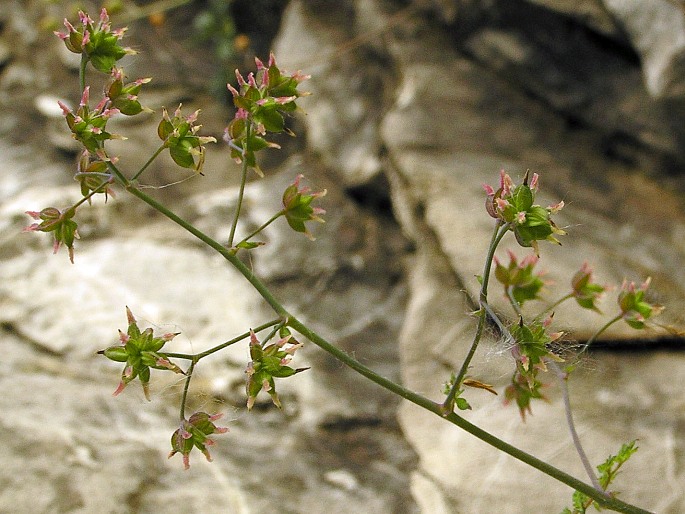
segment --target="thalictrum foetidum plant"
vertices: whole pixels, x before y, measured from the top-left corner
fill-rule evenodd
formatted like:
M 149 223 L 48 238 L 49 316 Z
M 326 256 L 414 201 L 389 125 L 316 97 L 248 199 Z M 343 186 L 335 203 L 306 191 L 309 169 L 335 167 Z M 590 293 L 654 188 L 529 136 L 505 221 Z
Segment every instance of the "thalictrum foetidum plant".
M 217 242 L 141 189 L 138 180 L 156 157 L 166 150 L 177 165 L 201 176 L 207 145 L 217 142 L 213 137 L 201 135 L 200 111 L 184 115 L 180 107 L 162 111 L 157 131 L 161 144 L 142 168 L 125 172 L 118 156 L 110 154 L 106 143 L 119 136 L 108 131 L 108 121 L 115 116 L 134 116 L 148 111 L 139 100 L 150 77 L 128 81 L 118 62 L 133 51 L 121 45 L 124 29 L 112 30 L 107 12 L 103 9 L 97 22 L 81 12 L 76 26 L 65 20 L 66 33 L 57 33 L 69 50 L 81 56 L 79 104 L 75 109 L 60 103 L 71 136 L 83 146 L 75 175 L 80 184 L 82 199 L 62 210 L 51 206 L 27 213 L 37 221 L 25 230 L 52 233 L 55 252 L 65 245 L 73 263 L 79 209 L 100 194 L 106 199 L 119 191 L 131 194 L 215 250 L 247 280 L 273 309 L 273 320 L 257 320 L 242 333 L 194 355 L 169 350 L 176 334 L 155 334 L 151 328 L 141 329 L 131 310 L 126 307 L 128 329 L 119 332 L 119 341 L 98 353 L 124 366 L 116 395 L 138 378 L 148 399 L 154 374 L 170 372 L 182 375 L 184 382 L 178 425 L 172 435 L 170 457 L 180 452 L 186 469 L 190 464 L 190 453 L 196 448 L 210 459 L 207 447 L 214 442 L 209 436 L 227 431 L 213 424 L 221 415 L 198 412 L 187 415 L 186 406 L 194 370 L 203 359 L 237 343 L 247 344 L 251 360 L 246 365 L 246 407 L 251 408 L 260 394 L 268 394 L 277 408 L 282 406 L 276 390 L 278 382 L 306 370 L 291 366 L 296 352 L 307 340 L 378 385 L 440 417 L 502 451 L 530 465 L 574 489 L 574 514 L 592 505 L 624 513 L 644 513 L 648 511 L 619 500 L 608 489 L 618 470 L 637 448 L 631 443 L 601 466 L 597 476 L 583 450 L 574 428 L 566 386 L 573 366 L 563 367 L 565 333 L 554 329 L 554 307 L 568 300 L 598 315 L 597 300 L 608 288 L 592 281 L 592 270 L 586 263 L 570 280 L 569 291 L 535 316 L 523 315 L 522 304 L 541 300 L 541 292 L 549 286 L 538 270 L 540 242 L 560 243 L 557 238 L 567 234 L 551 219 L 563 206 L 563 201 L 545 208 L 535 202 L 540 182 L 539 175 L 527 173 L 519 185 L 502 170 L 498 189 L 485 185 L 485 213 L 494 219 L 494 228 L 480 281 L 476 328 L 472 345 L 459 370 L 454 371 L 445 385 L 443 401 L 436 402 L 383 377 L 321 337 L 286 309 L 261 280 L 238 258 L 240 253 L 258 251 L 264 243 L 254 238 L 282 217 L 291 229 L 312 239 L 309 222 L 323 222 L 324 210 L 319 204 L 326 191 L 314 192 L 301 184 L 303 176 L 298 174 L 282 194 L 282 206 L 255 231 L 238 239 L 236 233 L 248 171 L 264 176 L 256 155 L 266 148 L 279 148 L 269 137 L 280 132 L 290 133 L 286 121 L 298 108 L 297 101 L 306 94 L 298 88 L 308 77 L 300 72 L 288 73 L 279 67 L 272 53 L 266 63 L 256 58 L 256 70 L 245 77 L 236 70 L 237 86 L 228 85 L 236 111 L 224 130 L 227 158 L 232 158 L 240 169 L 241 183 L 228 241 Z M 473 408 L 464 394 L 473 387 L 498 394 L 485 380 L 472 375 L 471 361 L 488 326 L 498 330 L 511 351 L 513 366 L 511 382 L 504 392 L 505 403 L 515 402 L 522 418 L 531 413 L 535 400 L 544 399 L 542 375 L 552 369 L 562 389 L 572 439 L 592 483 L 586 483 L 475 426 L 455 412 Z M 618 293 L 617 312 L 587 344 L 591 343 L 612 324 L 623 321 L 636 330 L 645 328 L 662 309 L 645 298 L 649 280 L 639 287 L 626 282 Z M 512 312 L 507 319 L 490 307 L 488 287 L 493 276 L 501 285 Z M 529 254 L 521 258 L 510 251 L 507 265 L 495 256 L 499 245 L 509 232 Z M 95 106 L 91 107 L 92 88 L 87 83 L 87 72 L 91 69 L 110 78 Z

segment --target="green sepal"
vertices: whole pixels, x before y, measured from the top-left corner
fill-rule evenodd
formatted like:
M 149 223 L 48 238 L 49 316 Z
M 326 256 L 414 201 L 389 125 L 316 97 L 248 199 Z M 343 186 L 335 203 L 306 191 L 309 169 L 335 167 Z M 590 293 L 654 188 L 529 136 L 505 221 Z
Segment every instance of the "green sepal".
M 109 359 L 118 362 L 127 362 L 129 355 L 125 348 L 121 346 L 113 346 L 115 347 L 110 347 L 104 350 L 103 354 Z
M 138 373 L 139 378 L 142 383 L 148 383 L 150 380 L 150 368 L 146 366 L 144 366 L 139 368 Z
M 515 188 L 511 195 L 511 202 L 517 212 L 523 212 L 527 211 L 532 207 L 534 199 L 533 193 L 529 186 L 522 184 Z
M 186 140 L 182 140 L 179 145 L 174 145 L 169 147 L 169 151 L 172 158 L 175 163 L 181 167 L 186 168 L 192 168 L 195 166 L 195 162 L 193 156 L 188 150 L 193 146 Z
M 159 123 L 157 132 L 161 140 L 166 141 L 170 134 L 174 131 L 174 126 L 169 120 L 163 119 Z
M 132 101 L 122 97 L 115 99 L 112 103 L 114 107 L 118 109 L 123 114 L 129 116 L 137 115 L 143 111 L 142 105 L 136 100 Z
M 265 129 L 270 132 L 279 133 L 283 131 L 285 127 L 285 122 L 284 118 L 276 109 L 277 105 L 274 103 L 269 105 L 260 107 L 254 114 L 254 120 L 258 123 L 262 123 Z

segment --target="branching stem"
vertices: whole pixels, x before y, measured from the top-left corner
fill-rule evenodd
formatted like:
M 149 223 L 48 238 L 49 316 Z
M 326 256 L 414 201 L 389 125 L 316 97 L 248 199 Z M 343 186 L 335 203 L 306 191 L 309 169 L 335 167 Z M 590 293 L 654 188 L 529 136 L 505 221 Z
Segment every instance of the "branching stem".
M 190 354 L 182 353 L 164 352 L 167 357 L 198 361 L 229 346 L 237 343 L 249 337 L 251 332 L 246 332 L 232 339 L 198 354 Z M 268 328 L 279 325 L 280 325 L 284 322 L 279 318 L 263 324 L 254 328 L 253 331 L 257 333 Z
M 286 213 L 282 210 L 274 215 L 266 222 L 247 236 L 240 241 L 236 246 L 240 246 L 240 245 L 249 241 L 253 237 L 258 234 L 262 231 L 268 226 Z
M 454 413 L 445 414 L 443 404 L 437 403 L 394 382 L 378 374 L 329 342 L 292 316 L 261 281 L 229 249 L 212 239 L 143 192 L 128 184 L 126 190 L 157 210 L 218 252 L 238 270 L 282 319 L 286 319 L 289 326 L 341 362 L 378 385 L 418 406 L 439 416 L 466 431 L 490 445 L 531 466 L 595 500 L 602 507 L 626 514 L 650 514 L 648 511 L 626 503 L 616 498 L 611 498 L 598 491 L 591 485 L 585 483 L 524 451 L 517 448 L 476 426 Z M 495 247 L 504 234 L 503 228 L 498 228 L 491 247 L 488 262 L 491 262 Z M 489 274 L 490 266 L 486 265 L 486 273 Z M 481 292 L 486 294 L 487 290 L 482 287 Z M 485 318 L 485 308 L 480 319 Z M 486 274 L 483 279 L 487 288 Z
M 510 228 L 499 220 L 495 227 L 490 243 L 487 254 L 483 273 L 481 277 L 481 287 L 479 295 L 479 304 L 480 308 L 478 313 L 479 319 L 474 338 L 468 353 L 462 364 L 461 368 L 454 381 L 442 405 L 443 412 L 447 413 L 453 411 L 455 398 L 465 377 L 483 334 L 487 319 L 487 314 L 484 305 L 487 304 L 487 293 L 490 273 L 495 251 L 502 239 Z
M 191 362 L 189 368 L 186 373 L 186 377 L 183 390 L 180 409 L 180 419 L 183 420 L 185 419 L 185 409 L 189 387 L 189 386 L 195 366 L 199 359 L 194 358 Z
M 135 181 L 159 155 L 166 147 L 166 144 L 162 144 L 152 155 L 148 160 L 141 168 L 131 179 L 131 181 Z
M 236 255 L 233 243 L 243 201 L 248 169 L 247 148 L 250 138 L 251 124 L 247 122 L 243 155 L 240 188 L 234 220 L 231 225 L 228 248 L 216 241 L 139 189 L 135 182 L 166 146 L 159 147 L 130 180 L 109 160 L 107 165 L 113 176 L 127 191 L 180 226 L 220 254 L 235 267 L 271 307 L 278 317 L 256 328 L 255 332 L 274 327 L 266 340 L 274 336 L 280 327 L 287 326 L 295 330 L 342 363 L 373 382 L 400 397 L 444 419 L 503 452 L 527 464 L 595 500 L 599 506 L 626 514 L 650 514 L 649 512 L 609 496 L 602 490 L 580 445 L 570 412 L 570 403 L 563 373 L 556 364 L 552 364 L 563 385 L 564 399 L 569 424 L 574 441 L 594 486 L 585 483 L 549 464 L 479 428 L 453 412 L 455 397 L 464 379 L 483 334 L 488 315 L 492 318 L 503 332 L 513 339 L 509 332 L 489 306 L 487 300 L 488 283 L 495 250 L 510 227 L 501 221 L 497 223 L 487 252 L 479 296 L 478 326 L 471 347 L 453 384 L 444 402 L 438 403 L 378 374 L 320 336 L 289 313 L 270 291 Z M 180 410 L 180 418 L 185 420 L 185 409 L 190 383 L 196 364 L 202 359 L 250 336 L 248 332 L 198 354 L 168 353 L 166 356 L 190 360 L 184 385 Z M 89 59 L 83 52 L 79 69 L 79 82 L 81 95 L 85 89 L 86 69 Z M 283 214 L 282 210 L 240 242 L 246 242 Z M 109 179 L 77 203 L 75 209 L 107 185 Z M 612 324 L 621 319 L 620 315 L 611 320 L 590 339 L 589 344 Z M 168 8 L 186 3 L 188 0 L 168 0 Z M 518 304 L 513 300 L 514 307 L 518 311 Z
M 599 491 L 606 494 L 600 484 L 580 440 L 573 417 L 568 388 L 567 376 L 553 359 L 546 359 L 545 362 L 547 366 L 551 368 L 557 379 L 562 393 L 562 399 L 564 407 L 566 420 L 573 443 L 580 460 L 594 487 Z M 509 286 L 506 289 L 508 299 L 513 309 L 518 316 L 522 317 L 522 313 L 520 305 L 513 296 L 513 287 Z M 515 343 L 515 341 L 509 330 L 500 323 L 499 328 L 505 335 Z M 542 317 L 545 313 L 551 311 L 553 307 L 542 312 L 536 319 L 537 320 Z M 557 305 L 572 295 L 568 295 L 553 304 Z

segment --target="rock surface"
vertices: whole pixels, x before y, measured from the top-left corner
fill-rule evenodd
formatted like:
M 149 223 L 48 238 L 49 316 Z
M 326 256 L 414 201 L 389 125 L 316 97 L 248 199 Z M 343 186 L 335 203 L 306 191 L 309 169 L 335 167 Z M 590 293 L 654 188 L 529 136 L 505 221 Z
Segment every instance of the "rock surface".
M 248 265 L 314 329 L 374 369 L 435 400 L 468 349 L 475 325 L 471 313 L 492 224 L 484 211 L 482 183 L 496 184 L 501 167 L 518 177 L 528 168 L 542 175 L 543 202 L 566 201 L 558 219 L 569 231 L 562 248 L 542 245 L 541 265 L 556 284 L 565 284 L 584 261 L 591 261 L 601 282 L 652 278 L 658 299 L 668 307 L 662 321 L 682 326 L 681 306 L 685 302 L 683 193 L 685 74 L 682 64 L 682 8 L 670 2 L 528 0 L 490 1 L 293 0 L 287 5 L 274 47 L 280 65 L 312 74 L 304 116 L 293 120 L 301 137 L 283 143 L 292 156 L 269 155 L 263 165 L 269 176 L 249 182 L 240 233 L 249 233 L 278 209 L 280 192 L 300 172 L 314 189 L 328 188 L 326 225 L 317 226 L 313 243 L 277 224 L 265 234 L 266 246 L 252 253 Z M 80 213 L 81 235 L 73 267 L 62 252 L 52 257 L 48 238 L 20 232 L 30 222 L 23 212 L 76 201 L 79 189 L 71 180 L 74 147 L 47 106 L 46 97 L 74 100 L 75 71 L 50 64 L 65 59 L 58 42 L 33 31 L 38 3 L 0 0 L 0 329 L 5 358 L 0 376 L 5 450 L 0 456 L 0 512 L 125 512 L 490 513 L 560 512 L 569 503 L 572 491 L 440 420 L 394 398 L 308 344 L 295 363 L 312 369 L 277 384 L 285 409 L 277 412 L 265 398 L 249 415 L 244 408 L 245 345 L 236 345 L 200 365 L 192 386 L 193 408 L 224 412 L 230 433 L 216 437 L 211 465 L 193 453 L 190 471 L 183 471 L 179 456 L 167 461 L 168 439 L 177 426 L 182 380 L 153 371 L 151 404 L 135 383 L 112 399 L 122 369 L 94 353 L 115 342 L 129 305 L 143 325 L 180 333 L 173 350 L 186 353 L 209 348 L 271 318 L 265 303 L 219 257 L 123 192 Z M 658 330 L 644 335 L 616 325 L 602 346 L 581 359 L 569 385 L 579 432 L 593 463 L 600 463 L 623 443 L 638 438 L 640 448 L 615 483 L 623 499 L 662 514 L 685 512 L 683 463 L 685 359 L 678 342 Z M 212 68 L 192 46 L 167 45 L 175 27 L 193 13 L 181 10 L 154 30 L 144 20 L 133 23 L 129 35 L 144 56 L 127 68 L 130 75 L 154 75 L 147 105 L 203 109 L 205 132 L 219 137 L 231 113 L 200 89 Z M 145 173 L 145 186 L 183 216 L 220 241 L 227 239 L 239 172 L 219 145 L 209 150 L 204 176 L 170 185 L 186 178 L 162 158 Z M 558 387 L 550 376 L 549 404 L 539 403 L 525 423 L 500 398 L 481 391 L 470 392 L 467 419 L 582 479 L 584 475 L 568 435 Z M 503 392 L 513 368 L 509 353 L 494 333 L 480 347 L 472 374 Z M 126 170 L 142 165 L 158 144 L 154 116 L 118 125 L 131 138 L 120 150 Z M 580 340 L 587 339 L 604 321 L 571 308 L 558 308 L 554 320 Z M 505 314 L 506 305 L 493 285 L 494 306 Z M 613 312 L 608 298 L 602 310 Z

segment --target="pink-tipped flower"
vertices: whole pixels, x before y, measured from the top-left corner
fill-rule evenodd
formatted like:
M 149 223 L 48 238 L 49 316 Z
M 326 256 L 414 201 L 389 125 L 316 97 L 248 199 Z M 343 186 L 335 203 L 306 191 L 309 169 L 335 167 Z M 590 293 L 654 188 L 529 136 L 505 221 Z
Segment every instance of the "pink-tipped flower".
M 508 251 L 510 263 L 506 267 L 495 257 L 495 278 L 503 285 L 505 292 L 505 296 L 520 305 L 527 301 L 531 300 L 540 299 L 539 295 L 545 284 L 542 278 L 543 272 L 536 272 L 534 269 L 538 261 L 538 257 L 534 254 L 527 255 L 524 259 L 519 262 L 514 252 Z
M 562 235 L 566 233 L 557 227 L 551 219 L 551 215 L 559 211 L 564 206 L 562 201 L 545 209 L 534 203 L 539 181 L 538 174 L 533 174 L 529 184 L 529 171 L 524 177 L 522 184 L 517 186 L 503 169 L 500 173 L 499 189 L 495 191 L 493 187 L 485 185 L 483 186 L 487 195 L 485 204 L 487 213 L 509 229 L 513 231 L 519 244 L 525 247 L 532 247 L 538 253 L 538 241 L 545 240 L 560 244 L 554 235 Z
M 168 356 L 160 351 L 164 345 L 178 334 L 167 334 L 155 337 L 151 328 L 141 331 L 130 309 L 126 307 L 128 326 L 126 333 L 119 331 L 120 344 L 98 352 L 113 361 L 125 363 L 120 383 L 114 393 L 115 396 L 121 393 L 128 384 L 136 378 L 140 380 L 146 399 L 150 400 L 149 389 L 150 369 L 168 370 L 181 374 L 186 374 L 179 367 L 171 362 Z
M 562 200 L 558 202 L 547 207 L 548 211 L 552 214 L 556 214 L 557 213 L 565 206 L 565 202 Z
M 308 368 L 294 369 L 288 366 L 296 350 L 301 347 L 301 343 L 293 340 L 287 328 L 280 331 L 283 336 L 278 342 L 264 347 L 253 332 L 250 333 L 250 352 L 251 360 L 248 364 L 245 372 L 247 376 L 246 386 L 248 411 L 254 406 L 256 399 L 260 392 L 267 392 L 276 407 L 281 408 L 281 403 L 276 391 L 275 378 L 287 378 Z
M 63 244 L 67 247 L 70 261 L 74 263 L 74 241 L 79 238 L 77 223 L 72 219 L 75 214 L 75 209 L 71 208 L 67 209 L 62 213 L 59 209 L 52 207 L 43 209 L 39 212 L 33 211 L 28 211 L 25 213 L 35 220 L 41 221 L 38 223 L 34 223 L 24 229 L 25 232 L 34 232 L 38 231 L 52 233 L 54 238 L 53 249 L 53 253 L 56 253 Z
M 240 92 L 236 89 L 229 83 L 228 82 L 227 87 L 228 89 L 231 93 L 234 98 L 240 96 Z
M 240 73 L 238 69 L 236 69 L 235 72 L 236 77 L 238 84 L 242 87 L 247 85 L 247 83 L 243 77 Z
M 63 115 L 66 116 L 72 113 L 71 109 L 62 102 L 63 101 L 58 100 L 57 102 L 62 111 Z
M 503 168 L 500 172 L 500 188 L 504 197 L 509 196 L 513 187 L 513 182 L 510 176 L 506 173 Z
M 279 69 L 272 52 L 266 65 L 259 58 L 254 59 L 258 71 L 249 73 L 246 78 L 237 70 L 235 70 L 238 88 L 228 84 L 227 88 L 231 92 L 236 112 L 234 119 L 229 123 L 224 132 L 224 139 L 231 145 L 231 157 L 238 163 L 245 163 L 259 175 L 263 176 L 255 157 L 256 152 L 266 148 L 280 148 L 278 145 L 265 139 L 268 133 L 290 132 L 285 125 L 285 116 L 297 110 L 296 100 L 307 93 L 297 91 L 298 84 L 307 77 L 298 72 L 289 76 Z
M 216 138 L 209 136 L 198 136 L 197 132 L 201 129 L 201 125 L 194 125 L 200 113 L 199 109 L 184 118 L 181 113 L 181 104 L 175 111 L 172 118 L 164 108 L 162 119 L 158 126 L 158 135 L 169 150 L 170 155 L 176 164 L 184 168 L 194 169 L 200 175 L 205 157 L 205 144 L 216 142 Z
M 596 312 L 601 313 L 596 304 L 599 301 L 606 290 L 606 287 L 592 281 L 592 276 L 593 270 L 586 261 L 572 278 L 571 282 L 572 288 L 572 294 L 579 306 Z
M 310 193 L 310 188 L 306 187 L 300 187 L 300 180 L 305 177 L 301 174 L 296 177 L 294 182 L 284 192 L 282 201 L 284 208 L 283 212 L 290 227 L 294 230 L 304 234 L 310 239 L 314 239 L 304 222 L 311 221 L 322 223 L 325 221 L 319 216 L 325 214 L 325 210 L 321 208 L 311 206 L 311 202 L 326 195 L 326 190 L 314 193 Z
M 68 50 L 75 53 L 82 54 L 99 72 L 109 73 L 117 61 L 126 55 L 136 53 L 132 49 L 123 47 L 118 43 L 124 32 L 123 28 L 112 32 L 107 11 L 103 9 L 96 24 L 85 12 L 79 11 L 79 26 L 75 27 L 66 20 L 64 24 L 67 29 L 66 33 L 54 33 L 63 40 Z
M 618 297 L 618 301 L 621 311 L 623 320 L 631 327 L 637 329 L 641 329 L 645 328 L 647 320 L 658 315 L 663 311 L 664 307 L 660 305 L 651 303 L 644 298 L 646 292 L 651 282 L 651 277 L 645 280 L 641 286 L 637 287 L 634 282 L 628 282 L 624 280 Z
M 179 428 L 171 435 L 171 443 L 172 449 L 168 457 L 171 458 L 177 453 L 181 453 L 183 457 L 183 463 L 186 470 L 190 468 L 189 455 L 193 448 L 198 448 L 211 463 L 212 459 L 207 447 L 215 444 L 213 440 L 208 437 L 213 434 L 222 434 L 227 432 L 229 428 L 216 426 L 214 422 L 222 417 L 222 414 L 210 415 L 203 412 L 197 412 L 190 416 L 190 418 L 181 420 Z
M 151 109 L 142 106 L 138 98 L 138 96 L 143 86 L 152 80 L 149 78 L 141 78 L 129 83 L 124 83 L 125 75 L 122 69 L 116 67 L 112 69 L 112 81 L 106 91 L 104 100 L 109 102 L 111 108 L 127 116 L 132 116 L 144 112 L 152 113 Z

